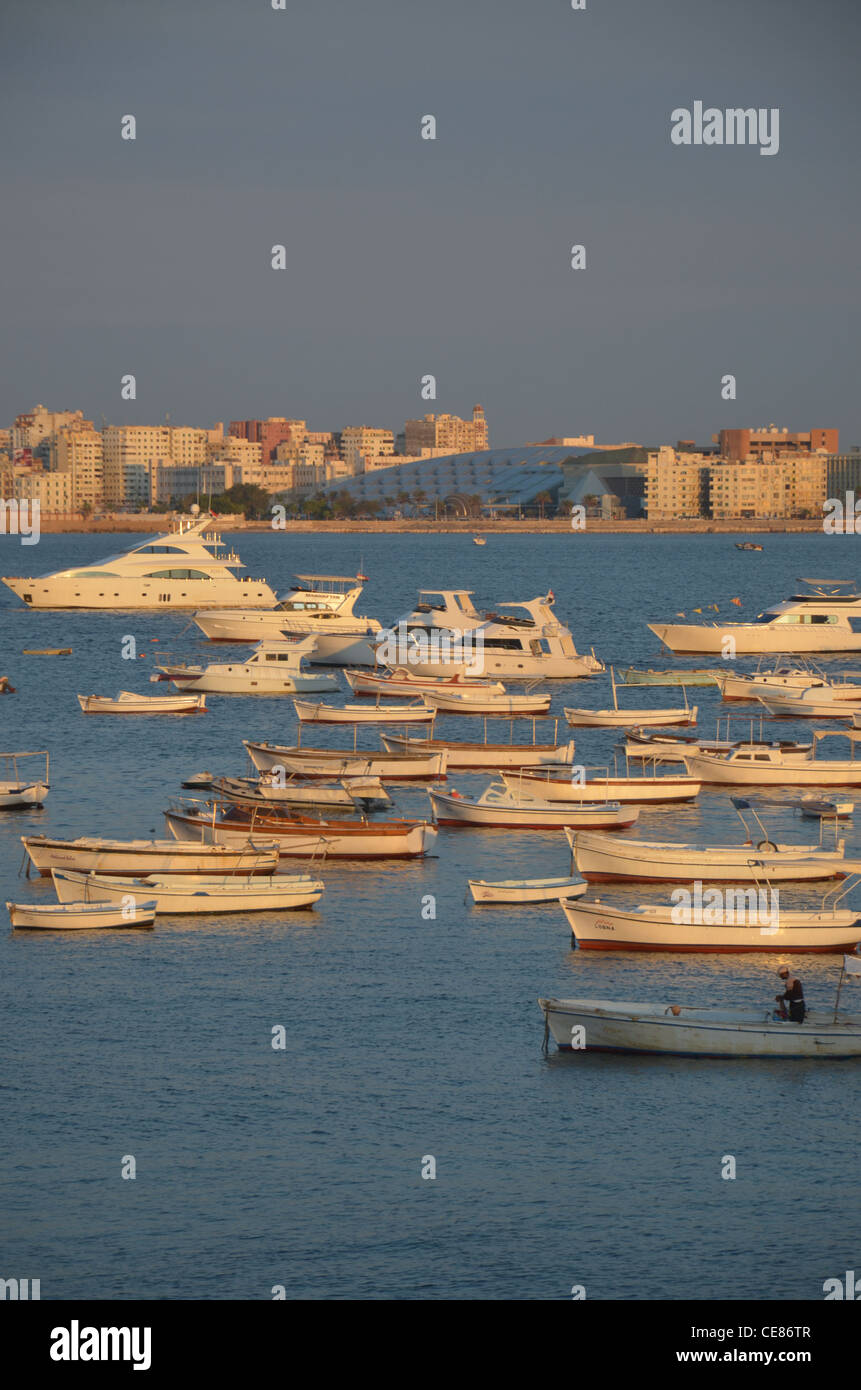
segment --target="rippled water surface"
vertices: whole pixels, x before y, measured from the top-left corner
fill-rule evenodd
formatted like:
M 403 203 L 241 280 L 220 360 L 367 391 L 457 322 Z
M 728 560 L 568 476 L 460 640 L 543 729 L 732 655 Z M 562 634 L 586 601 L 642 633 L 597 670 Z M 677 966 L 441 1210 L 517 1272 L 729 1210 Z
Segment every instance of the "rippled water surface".
M 422 863 L 325 866 L 326 893 L 313 913 L 160 920 L 153 933 L 5 933 L 0 940 L 3 1277 L 40 1278 L 43 1298 L 269 1298 L 276 1284 L 294 1298 L 566 1298 L 577 1283 L 594 1299 L 821 1298 L 823 1280 L 858 1267 L 857 1164 L 858 1065 L 543 1054 L 539 995 L 768 1004 L 776 991 L 774 958 L 575 953 L 559 907 L 477 908 L 465 904 L 466 879 L 567 873 L 563 834 L 441 830 L 434 857 Z M 84 718 L 74 695 L 145 689 L 156 653 L 213 654 L 184 616 L 29 613 L 9 594 L 0 605 L 0 667 L 19 692 L 0 699 L 0 748 L 51 748 L 51 794 L 44 811 L 0 815 L 1 899 L 51 901 L 50 882 L 20 878 L 21 834 L 163 836 L 162 813 L 184 777 L 198 770 L 244 772 L 243 736 L 293 742 L 295 723 L 291 700 L 213 697 L 205 718 Z M 645 622 L 711 604 L 745 618 L 795 590 L 798 574 L 856 577 L 855 537 L 766 537 L 763 553 L 737 553 L 731 537 L 495 536 L 480 550 L 465 536 L 239 537 L 248 570 L 284 590 L 295 572 L 369 573 L 361 609 L 387 622 L 412 608 L 418 587 L 463 585 L 488 607 L 555 590 L 557 611 L 607 663 L 668 666 Z M 708 790 L 690 809 L 642 811 L 635 834 L 705 843 L 744 838 L 726 793 Z M 2 573 L 35 573 L 98 559 L 134 537 L 45 536 L 36 548 L 0 536 Z M 817 822 L 800 820 L 779 788 L 762 807 L 769 828 L 786 841 L 817 839 Z M 813 1008 L 833 1005 L 839 956 L 796 961 Z M 554 685 L 553 707 L 609 704 L 608 680 Z M 581 761 L 608 766 L 617 734 L 588 729 L 576 733 Z M 690 689 L 708 735 L 721 708 L 712 691 Z M 396 812 L 427 815 L 425 791 L 396 789 Z M 620 702 L 675 704 L 677 691 L 622 691 Z M 614 900 L 655 901 L 666 889 L 602 887 Z M 68 658 L 22 657 L 24 646 L 73 646 Z M 449 785 L 478 791 L 487 779 L 457 775 Z M 351 735 L 317 731 L 306 742 L 347 742 Z M 122 660 L 125 635 L 135 635 L 141 658 Z M 721 1180 L 722 1158 L 736 1157 L 737 1179 Z M 272 1026 L 285 1026 L 286 1050 L 272 1050 Z M 135 1156 L 136 1180 L 121 1179 L 123 1156 Z M 463 737 L 476 725 L 447 719 L 446 728 Z M 861 838 L 849 822 L 849 852 L 861 856 Z M 422 898 L 436 897 L 436 919 L 422 917 Z M 424 1157 L 436 1159 L 436 1179 L 421 1178 Z

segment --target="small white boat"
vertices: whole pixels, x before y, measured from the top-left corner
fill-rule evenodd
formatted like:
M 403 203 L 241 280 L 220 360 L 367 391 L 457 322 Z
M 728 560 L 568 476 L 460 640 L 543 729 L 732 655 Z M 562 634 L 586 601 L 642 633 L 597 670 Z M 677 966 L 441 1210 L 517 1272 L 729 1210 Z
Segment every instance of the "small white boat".
M 695 799 L 701 790 L 701 781 L 695 777 L 670 775 L 625 777 L 607 776 L 588 777 L 581 781 L 559 775 L 558 770 L 549 768 L 542 771 L 501 772 L 502 780 L 507 789 L 515 793 L 522 791 L 549 801 L 573 803 L 592 802 L 605 798 L 623 803 L 646 804 L 678 803 Z
M 578 831 L 576 835 L 566 831 L 578 872 L 589 881 L 627 880 L 632 881 L 714 882 L 729 881 L 751 883 L 765 877 L 778 881 L 812 881 L 846 876 L 845 841 L 841 839 L 834 850 L 827 850 L 818 845 L 794 845 L 776 844 L 765 838 L 757 844 L 699 846 L 690 844 L 627 839 L 590 831 Z
M 829 759 L 800 757 L 777 748 L 749 747 L 742 746 L 725 753 L 698 752 L 685 756 L 685 765 L 689 774 L 708 784 L 739 786 L 750 785 L 813 786 L 817 787 L 846 786 L 861 787 L 861 758 Z M 827 731 L 814 733 L 814 743 L 818 744 L 822 737 L 847 737 L 854 747 L 856 739 L 861 739 L 861 732 L 849 731 L 838 734 Z
M 303 784 L 262 772 L 258 778 L 244 777 L 221 777 L 212 779 L 209 785 L 217 798 L 232 801 L 238 804 L 262 805 L 275 803 L 286 807 L 332 809 L 363 809 L 389 804 L 391 799 L 378 778 L 349 778 L 335 784 L 322 784 L 318 782 Z
M 550 694 L 522 695 L 469 690 L 453 691 L 422 691 L 422 700 L 430 709 L 465 715 L 470 714 L 496 715 L 502 717 L 542 715 L 548 712 L 552 698 Z
M 43 876 L 48 876 L 52 869 L 60 869 L 136 876 L 159 873 L 271 874 L 277 869 L 279 848 L 272 842 L 237 848 L 215 845 L 179 843 L 175 840 L 115 840 L 84 836 L 71 841 L 40 836 L 21 836 L 31 864 Z
M 218 694 L 262 695 L 269 696 L 338 690 L 337 675 L 329 673 L 309 673 L 302 668 L 302 660 L 316 650 L 317 640 L 314 635 L 298 639 L 261 642 L 245 660 L 209 664 L 205 666 L 166 665 L 161 668 L 174 684 L 186 691 L 199 691 Z
M 49 754 L 46 750 L 36 752 L 0 752 L 0 810 L 16 809 L 24 807 L 39 808 L 45 803 L 49 790 Z M 18 765 L 20 760 L 33 758 L 44 759 L 44 773 L 42 777 L 22 775 Z
M 88 901 L 74 900 L 51 904 L 18 904 L 7 902 L 12 928 L 63 930 L 80 930 L 98 928 L 153 928 L 157 904 L 151 897 L 138 902 L 128 900 L 121 905 L 101 905 Z
M 861 915 L 856 911 L 825 906 L 819 911 L 778 909 L 772 912 L 767 902 L 763 910 L 756 888 L 715 890 L 721 904 L 710 905 L 708 888 L 699 911 L 684 910 L 675 903 L 648 904 L 622 908 L 595 899 L 570 905 L 562 903 L 566 918 L 579 948 L 593 950 L 651 951 L 717 953 L 775 952 L 815 953 L 851 951 L 861 939 Z
M 493 828 L 547 829 L 584 826 L 607 829 L 625 829 L 635 822 L 639 814 L 639 808 L 623 807 L 617 802 L 606 802 L 573 806 L 543 801 L 526 796 L 517 796 L 506 790 L 502 783 L 493 783 L 477 798 L 465 796 L 454 790 L 450 793 L 428 792 L 437 824 L 452 826 L 474 826 Z
M 719 753 L 742 747 L 756 749 L 779 748 L 787 758 L 790 754 L 797 760 L 810 760 L 813 755 L 813 743 L 802 743 L 786 740 L 776 741 L 754 740 L 752 736 L 748 739 L 708 739 L 668 732 L 632 729 L 627 732 L 624 751 L 627 758 L 658 763 L 684 763 L 686 757 L 701 751 Z
M 756 672 L 744 674 L 730 670 L 718 676 L 723 701 L 751 701 L 762 695 L 798 692 L 805 689 L 818 689 L 823 698 L 861 701 L 861 686 L 845 680 L 838 681 L 830 678 L 813 663 L 800 658 L 789 661 L 783 658 L 763 667 L 764 658 L 760 658 Z
M 799 801 L 798 808 L 803 816 L 816 819 L 829 818 L 845 819 L 851 818 L 854 812 L 854 801 L 838 800 L 834 798 L 819 798 L 812 796 L 805 796 Z
M 766 694 L 757 694 L 755 698 L 764 706 L 773 717 L 788 718 L 815 718 L 838 719 L 852 721 L 857 708 L 856 702 L 842 698 L 834 698 L 827 690 L 823 692 L 815 686 L 796 691 L 788 691 L 778 694 L 770 692 Z
M 472 537 L 473 541 L 473 544 L 477 546 L 482 546 L 486 545 L 486 538 L 480 535 L 476 535 Z
M 324 884 L 307 875 L 236 876 L 149 875 L 145 877 L 104 877 L 96 874 L 54 870 L 52 876 L 59 902 L 104 903 L 122 905 L 140 898 L 149 902 L 159 914 L 192 914 L 289 910 L 310 907 L 319 900 L 324 891 Z
M 383 706 L 379 705 L 372 706 L 350 703 L 338 707 L 321 703 L 294 699 L 293 703 L 298 719 L 303 722 L 326 724 L 358 724 L 362 723 L 385 724 L 417 724 L 434 722 L 436 711 L 418 701 L 405 704 Z
M 611 684 L 613 699 L 613 708 L 595 710 L 577 707 L 564 709 L 565 718 L 571 727 L 628 727 L 692 725 L 697 723 L 698 707 L 688 705 L 686 687 L 682 687 L 685 699 L 684 706 L 650 709 L 638 708 L 621 710 L 618 703 L 618 689 L 614 671 L 611 666 Z
M 404 735 L 381 734 L 382 744 L 393 753 L 398 751 L 418 753 L 422 749 L 446 754 L 448 770 L 496 770 L 510 768 L 573 764 L 575 753 L 574 739 L 560 745 L 553 742 L 512 742 L 468 741 L 442 738 L 426 739 Z
M 421 742 L 416 752 L 376 752 L 372 750 L 311 749 L 298 746 L 285 746 L 243 740 L 254 767 L 261 772 L 281 771 L 286 777 L 294 774 L 309 778 L 341 779 L 370 777 L 386 780 L 417 781 L 442 779 L 446 776 L 447 752 Z M 382 742 L 388 748 L 387 739 L 383 734 Z
M 94 695 L 88 696 L 77 695 L 82 712 L 86 714 L 150 715 L 155 714 L 188 714 L 206 712 L 205 695 L 189 696 L 144 696 L 131 692 L 123 691 L 114 699 Z
M 589 884 L 577 877 L 549 877 L 545 878 L 495 881 L 467 880 L 475 904 L 515 904 L 555 902 L 577 897 L 587 891 Z
M 834 1022 L 824 1013 L 820 1022 L 809 1015 L 802 1024 L 776 1019 L 772 1006 L 731 1009 L 650 1002 L 635 1003 L 598 999 L 569 999 L 539 998 L 546 1026 L 560 1050 L 629 1052 L 708 1057 L 740 1058 L 745 1057 L 838 1059 L 861 1056 L 861 1017 L 839 1015 Z
M 471 690 L 504 694 L 506 689 L 502 682 L 471 680 L 457 671 L 452 677 L 420 675 L 402 665 L 380 673 L 346 669 L 343 674 L 355 695 L 382 695 L 387 696 L 416 695 L 426 690 L 451 691 L 455 692 Z

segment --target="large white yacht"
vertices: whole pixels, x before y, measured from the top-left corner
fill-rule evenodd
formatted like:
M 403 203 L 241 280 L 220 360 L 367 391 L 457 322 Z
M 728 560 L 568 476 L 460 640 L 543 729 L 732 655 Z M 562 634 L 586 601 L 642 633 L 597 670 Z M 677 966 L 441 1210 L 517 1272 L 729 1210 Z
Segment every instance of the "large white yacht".
M 129 609 L 192 609 L 217 606 L 270 608 L 278 599 L 264 579 L 239 578 L 233 571 L 244 567 L 237 553 L 222 550 L 219 534 L 207 536 L 218 524 L 210 515 L 185 524 L 181 518 L 174 532 L 145 539 L 131 549 L 94 564 L 45 574 L 36 578 L 3 577 L 2 581 L 31 608 L 124 610 Z
M 210 640 L 228 642 L 256 642 L 294 636 L 315 635 L 318 644 L 309 659 L 315 664 L 372 665 L 375 659 L 373 647 L 368 640 L 380 631 L 380 622 L 354 613 L 354 607 L 363 590 L 357 576 L 313 575 L 295 575 L 297 581 L 275 606 L 264 612 L 210 611 L 194 617 L 197 625 Z
M 861 597 L 851 581 L 800 579 L 799 583 L 808 585 L 808 590 L 770 607 L 750 622 L 716 621 L 696 624 L 650 623 L 649 627 L 670 650 L 678 654 L 723 654 L 727 649 L 727 639 L 731 639 L 731 655 L 792 654 L 861 651 Z
M 405 665 L 419 674 L 449 676 L 457 672 L 511 680 L 586 678 L 604 670 L 604 665 L 593 654 L 578 654 L 570 630 L 552 613 L 553 593 L 522 603 L 505 603 L 498 606 L 513 613 L 481 613 L 472 603 L 472 590 L 421 590 L 416 608 L 381 635 L 376 649 L 378 658 L 390 665 Z

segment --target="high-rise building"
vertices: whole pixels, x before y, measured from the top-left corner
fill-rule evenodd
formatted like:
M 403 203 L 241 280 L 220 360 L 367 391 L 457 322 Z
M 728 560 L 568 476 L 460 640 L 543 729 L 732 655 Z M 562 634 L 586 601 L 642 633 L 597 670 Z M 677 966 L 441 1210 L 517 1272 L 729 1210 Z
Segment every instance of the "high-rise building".
M 782 458 L 780 462 L 723 463 L 713 464 L 709 471 L 709 510 L 712 517 L 718 519 L 743 518 L 775 518 L 782 519 L 821 516 L 826 494 L 827 462 L 825 456 L 808 453 Z
M 348 427 L 341 431 L 340 443 L 341 455 L 351 474 L 361 473 L 363 466 L 362 461 L 366 455 L 376 457 L 394 455 L 394 436 L 390 430 L 362 426 L 360 427 Z
M 102 434 L 93 428 L 80 428 L 76 426 L 67 426 L 60 429 L 57 435 L 55 450 L 55 471 L 68 476 L 73 504 L 76 510 L 88 503 L 94 509 L 104 505 L 104 463 Z

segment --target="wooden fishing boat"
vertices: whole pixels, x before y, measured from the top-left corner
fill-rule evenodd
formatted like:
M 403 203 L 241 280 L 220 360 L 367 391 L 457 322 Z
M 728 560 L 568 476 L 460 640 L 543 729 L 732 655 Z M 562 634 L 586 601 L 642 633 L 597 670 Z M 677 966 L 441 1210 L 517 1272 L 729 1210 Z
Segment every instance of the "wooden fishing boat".
M 861 1057 L 861 1017 L 839 1015 L 836 1022 L 823 1016 L 822 1021 L 797 1023 L 775 1019 L 772 1007 L 733 1009 L 679 1005 L 662 1002 L 633 1003 L 609 1000 L 539 998 L 546 1026 L 560 1050 L 629 1052 L 706 1057 L 740 1058 L 744 1057 L 841 1059 Z
M 496 881 L 468 880 L 469 889 L 476 905 L 489 904 L 519 904 L 555 902 L 577 897 L 588 890 L 588 883 L 577 877 L 549 877 L 545 878 Z
M 339 779 L 369 777 L 385 780 L 416 781 L 442 779 L 446 776 L 447 750 L 422 742 L 415 751 L 375 751 L 371 750 L 309 749 L 298 745 L 287 746 L 243 740 L 254 767 L 261 773 L 281 769 L 286 777 L 293 774 L 309 778 Z M 388 739 L 382 734 L 382 741 L 388 750 Z
M 861 916 L 857 911 L 824 907 L 818 911 L 775 909 L 759 903 L 757 888 L 716 890 L 723 903 L 684 913 L 679 904 L 661 903 L 622 908 L 595 900 L 561 905 L 579 948 L 593 950 L 653 951 L 719 953 L 776 952 L 815 953 L 852 951 L 861 938 Z M 679 920 L 684 916 L 695 920 Z
M 206 712 L 205 695 L 144 696 L 131 692 L 123 691 L 114 699 L 95 695 L 87 696 L 77 695 L 82 712 L 86 714 L 146 715 L 159 714 L 189 714 Z
M 49 777 L 49 755 L 48 751 L 26 752 L 0 752 L 0 810 L 42 807 L 50 790 Z M 44 759 L 44 776 L 22 776 L 18 765 L 20 760 L 34 758 Z
M 369 695 L 419 695 L 423 690 L 458 691 L 473 690 L 487 692 L 505 693 L 505 688 L 502 682 L 471 680 L 459 671 L 450 676 L 429 676 L 416 673 L 403 665 L 379 673 L 345 669 L 344 675 L 354 694 L 358 696 Z
M 393 753 L 398 751 L 418 753 L 422 749 L 447 755 L 447 770 L 494 770 L 532 766 L 572 764 L 576 752 L 573 739 L 559 746 L 556 742 L 506 742 L 468 741 L 444 738 L 424 739 L 402 735 L 381 734 L 381 741 Z
M 318 901 L 324 892 L 324 884 L 310 876 L 279 874 L 241 877 L 237 875 L 217 876 L 154 874 L 143 877 L 111 877 L 75 872 L 54 870 L 52 876 L 59 902 L 77 901 L 123 905 L 129 898 L 150 901 L 158 913 L 176 915 L 233 912 L 283 911 L 309 907 Z
M 408 704 L 371 706 L 351 703 L 339 707 L 295 699 L 293 703 L 298 719 L 303 722 L 326 724 L 357 724 L 362 723 L 385 724 L 409 724 L 430 723 L 435 719 L 436 711 L 417 700 Z
M 786 755 L 792 755 L 798 759 L 811 759 L 813 755 L 813 744 L 787 740 L 776 740 L 772 742 L 751 739 L 708 739 L 682 735 L 675 732 L 649 731 L 641 729 L 627 730 L 624 751 L 627 758 L 645 760 L 657 763 L 684 763 L 685 757 L 698 751 L 727 752 L 739 747 L 756 748 L 779 748 Z
M 640 670 L 630 667 L 621 673 L 621 677 L 617 681 L 617 685 L 634 686 L 667 686 L 671 687 L 688 685 L 702 687 L 712 686 L 719 683 L 719 679 L 723 673 L 716 669 L 688 670 Z
M 21 836 L 31 865 L 43 876 L 49 876 L 52 869 L 144 876 L 151 873 L 216 874 L 272 874 L 278 862 L 278 846 L 272 841 L 237 847 L 180 843 L 175 840 L 115 840 L 92 837 L 65 840 L 40 836 Z
M 270 774 L 260 774 L 259 778 L 243 777 L 219 777 L 212 779 L 209 785 L 216 798 L 242 804 L 273 807 L 273 803 L 278 806 L 303 808 L 352 810 L 366 809 L 390 803 L 391 799 L 378 778 L 358 778 L 346 779 L 336 784 L 324 784 L 317 782 L 302 784 L 294 781 L 277 779 Z
M 844 861 L 845 841 L 840 840 L 835 850 L 827 850 L 817 845 L 789 845 L 763 841 L 758 844 L 700 846 L 681 843 L 626 839 L 590 831 L 579 831 L 569 836 L 575 864 L 580 874 L 589 881 L 627 881 L 716 882 L 723 881 L 752 882 L 765 875 L 776 881 L 813 881 L 844 876 L 847 871 Z
M 552 698 L 550 694 L 530 695 L 513 695 L 502 693 L 463 690 L 458 692 L 422 691 L 422 700 L 430 709 L 465 715 L 474 714 L 493 715 L 502 717 L 544 715 L 549 709 Z
M 861 758 L 845 759 L 801 758 L 776 748 L 751 748 L 742 747 L 722 753 L 698 752 L 685 756 L 685 765 L 689 774 L 708 784 L 737 786 L 764 785 L 828 787 L 835 786 L 861 786 Z M 847 731 L 842 735 L 852 742 L 861 737 L 861 731 Z M 815 746 L 828 731 L 814 733 Z
M 500 783 L 493 783 L 477 798 L 465 796 L 455 791 L 448 793 L 428 792 L 437 824 L 460 827 L 475 826 L 490 828 L 548 829 L 584 826 L 607 829 L 623 829 L 633 824 L 639 816 L 639 808 L 624 808 L 616 801 L 573 806 L 543 801 L 531 797 L 514 795 Z
M 60 930 L 81 930 L 99 928 L 153 928 L 157 905 L 151 897 L 137 902 L 105 905 L 86 901 L 75 900 L 52 904 L 18 904 L 7 902 L 12 928 Z
M 508 790 L 516 793 L 522 791 L 549 801 L 572 803 L 593 802 L 605 798 L 623 803 L 654 804 L 690 801 L 697 797 L 701 789 L 701 781 L 694 776 L 593 776 L 581 781 L 559 774 L 554 768 L 535 772 L 523 771 L 501 774 L 502 781 Z
M 697 723 L 698 706 L 688 706 L 686 689 L 682 687 L 685 699 L 684 707 L 672 707 L 660 709 L 620 709 L 618 702 L 618 688 L 614 671 L 611 666 L 611 684 L 613 699 L 613 709 L 589 709 L 578 707 L 564 707 L 564 714 L 568 724 L 574 727 L 611 727 L 692 725 Z
M 384 821 L 317 819 L 307 816 L 258 813 L 241 807 L 217 808 L 186 806 L 164 812 L 169 831 L 178 841 L 230 846 L 246 844 L 253 836 L 276 842 L 281 857 L 306 856 L 323 852 L 327 858 L 367 859 L 372 858 L 417 858 L 427 854 L 438 836 L 435 827 L 425 821 L 388 820 Z

